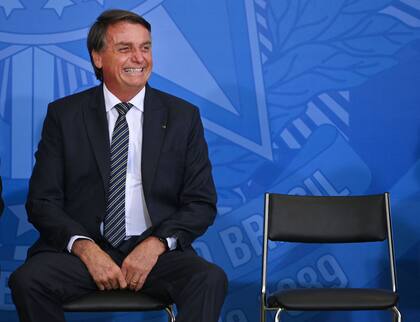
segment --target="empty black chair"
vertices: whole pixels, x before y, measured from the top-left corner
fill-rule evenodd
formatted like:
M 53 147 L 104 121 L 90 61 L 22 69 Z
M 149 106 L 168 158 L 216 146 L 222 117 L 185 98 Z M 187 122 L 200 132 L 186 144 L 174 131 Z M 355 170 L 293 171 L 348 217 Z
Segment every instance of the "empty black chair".
M 301 196 L 266 193 L 265 198 L 263 251 L 262 268 L 261 309 L 261 322 L 265 322 L 267 311 L 276 311 L 275 321 L 280 322 L 281 311 L 339 311 L 362 310 L 390 310 L 393 314 L 393 321 L 402 322 L 401 315 L 396 306 L 398 301 L 395 262 L 390 211 L 389 194 L 361 196 Z M 287 289 L 267 295 L 267 260 L 269 249 L 268 240 L 287 242 L 320 243 L 341 243 L 387 241 L 392 285 L 392 289 L 344 288 L 333 288 Z
M 164 310 L 168 313 L 168 322 L 175 322 L 175 318 L 173 312 L 172 303 L 167 303 L 143 293 L 126 290 L 113 290 L 111 291 L 96 291 L 64 304 L 63 307 L 64 311 L 69 312 L 131 312 L 135 311 L 139 312 L 148 311 L 157 311 Z

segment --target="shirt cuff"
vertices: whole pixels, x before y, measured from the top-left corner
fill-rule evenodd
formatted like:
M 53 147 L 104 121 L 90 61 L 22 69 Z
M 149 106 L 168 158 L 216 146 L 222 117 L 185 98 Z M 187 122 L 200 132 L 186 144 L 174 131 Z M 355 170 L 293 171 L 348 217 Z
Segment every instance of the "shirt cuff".
M 177 247 L 177 238 L 175 237 L 168 237 L 166 238 L 168 245 L 169 251 L 175 250 Z
M 93 241 L 91 238 L 85 236 L 79 235 L 75 235 L 71 237 L 67 245 L 67 249 L 70 254 L 71 252 L 71 250 L 74 243 L 77 239 L 87 239 Z

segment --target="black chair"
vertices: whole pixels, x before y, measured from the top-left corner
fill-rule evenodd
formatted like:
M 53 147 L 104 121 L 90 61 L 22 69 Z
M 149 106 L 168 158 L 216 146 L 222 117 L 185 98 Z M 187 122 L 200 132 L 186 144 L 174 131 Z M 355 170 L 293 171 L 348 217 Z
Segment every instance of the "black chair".
M 172 303 L 167 303 L 140 292 L 135 292 L 127 290 L 114 290 L 112 291 L 96 291 L 69 302 L 62 305 L 64 311 L 69 312 L 131 312 L 156 311 L 165 310 L 168 315 L 168 322 L 175 322 L 175 319 L 173 311 Z
M 398 300 L 395 262 L 390 211 L 389 194 L 361 196 L 339 196 L 335 197 L 313 196 L 296 196 L 266 193 L 265 198 L 263 251 L 262 268 L 261 309 L 261 322 L 265 322 L 267 311 L 276 311 L 275 321 L 279 322 L 281 313 L 285 311 L 340 311 L 363 310 L 390 310 L 393 314 L 393 321 L 402 322 L 401 314 L 396 307 Z M 392 286 L 392 290 L 360 288 L 330 288 L 289 289 L 267 294 L 267 260 L 269 248 L 268 240 L 287 242 L 320 243 L 339 243 L 387 241 Z

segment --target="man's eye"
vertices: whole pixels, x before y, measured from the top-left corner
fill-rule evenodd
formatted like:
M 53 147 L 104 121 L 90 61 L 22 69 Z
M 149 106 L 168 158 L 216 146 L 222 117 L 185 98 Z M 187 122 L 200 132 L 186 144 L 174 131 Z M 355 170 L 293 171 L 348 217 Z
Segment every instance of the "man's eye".
M 126 52 L 130 49 L 127 47 L 121 47 L 117 50 L 120 52 Z

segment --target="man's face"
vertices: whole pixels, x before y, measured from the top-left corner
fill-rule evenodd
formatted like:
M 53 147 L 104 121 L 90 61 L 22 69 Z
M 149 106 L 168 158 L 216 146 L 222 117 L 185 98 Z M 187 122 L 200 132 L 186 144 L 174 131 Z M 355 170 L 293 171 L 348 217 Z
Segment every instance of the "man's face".
M 149 31 L 143 25 L 126 22 L 120 22 L 108 27 L 106 35 L 106 43 L 104 48 L 98 52 L 92 51 L 94 63 L 97 68 L 102 68 L 104 82 L 109 90 L 120 99 L 123 101 L 127 101 L 136 95 L 145 85 L 150 76 L 152 69 L 152 62 L 151 39 Z

